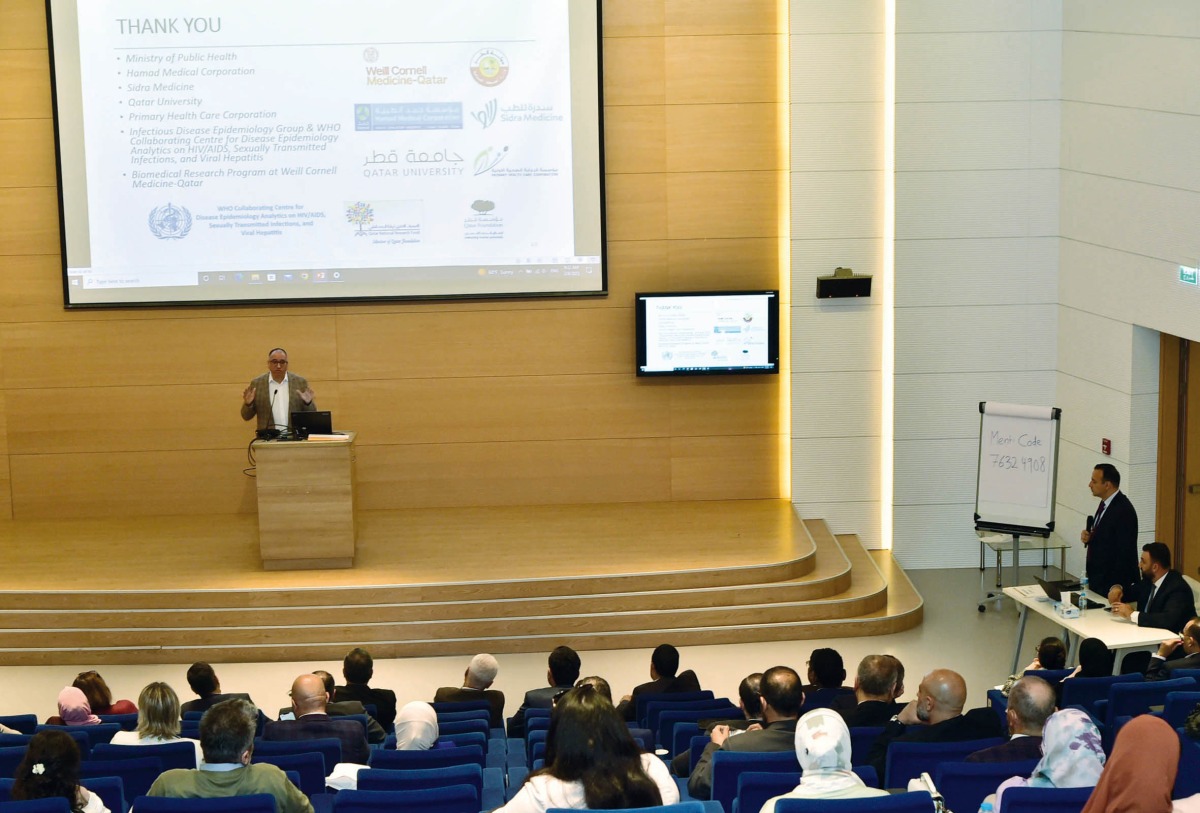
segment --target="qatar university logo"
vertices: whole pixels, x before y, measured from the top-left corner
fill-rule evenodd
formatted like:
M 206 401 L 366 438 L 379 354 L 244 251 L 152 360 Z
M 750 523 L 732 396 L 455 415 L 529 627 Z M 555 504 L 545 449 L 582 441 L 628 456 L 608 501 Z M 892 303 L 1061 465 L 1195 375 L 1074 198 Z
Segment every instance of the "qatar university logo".
M 148 222 L 150 231 L 159 239 L 181 239 L 187 236 L 192 226 L 192 216 L 187 208 L 169 203 L 155 208 L 150 211 Z

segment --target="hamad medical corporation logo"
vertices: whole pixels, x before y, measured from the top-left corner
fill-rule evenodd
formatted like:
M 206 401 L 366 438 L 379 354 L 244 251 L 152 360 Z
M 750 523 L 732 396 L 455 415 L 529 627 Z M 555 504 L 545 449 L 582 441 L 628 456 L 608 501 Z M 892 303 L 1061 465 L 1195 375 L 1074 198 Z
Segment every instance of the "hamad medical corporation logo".
M 182 239 L 188 235 L 192 226 L 192 216 L 187 208 L 169 203 L 165 205 L 153 208 L 150 212 L 148 219 L 149 228 L 152 234 L 159 239 Z

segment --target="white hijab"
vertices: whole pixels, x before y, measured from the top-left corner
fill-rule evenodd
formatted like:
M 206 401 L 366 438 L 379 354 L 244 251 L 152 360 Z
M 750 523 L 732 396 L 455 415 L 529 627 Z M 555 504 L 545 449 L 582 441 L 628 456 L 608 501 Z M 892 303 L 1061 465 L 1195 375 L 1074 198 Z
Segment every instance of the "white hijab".
M 402 707 L 395 722 L 395 733 L 397 740 L 396 750 L 429 750 L 437 739 L 439 734 L 436 712 L 428 702 L 412 701 Z
M 803 795 L 816 797 L 857 787 L 865 787 L 864 783 L 851 769 L 851 741 L 849 731 L 842 717 L 832 710 L 822 708 L 808 712 L 798 720 L 795 735 L 795 744 L 797 756 L 802 772 L 797 790 Z

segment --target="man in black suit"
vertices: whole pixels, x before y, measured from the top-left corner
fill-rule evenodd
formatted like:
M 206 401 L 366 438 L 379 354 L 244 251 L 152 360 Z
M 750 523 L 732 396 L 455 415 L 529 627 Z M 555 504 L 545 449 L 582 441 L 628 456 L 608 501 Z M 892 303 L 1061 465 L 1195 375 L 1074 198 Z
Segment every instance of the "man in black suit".
M 1091 528 L 1081 532 L 1081 540 L 1086 548 L 1086 568 L 1090 589 L 1105 596 L 1113 586 L 1132 583 L 1137 577 L 1137 537 L 1138 531 L 1137 514 L 1130 500 L 1119 490 L 1120 474 L 1112 464 L 1102 463 L 1094 468 L 1089 487 L 1093 495 L 1101 500 L 1092 521 Z
M 1046 681 L 1037 677 L 1029 676 L 1017 680 L 1010 690 L 1006 715 L 1010 738 L 1007 742 L 974 752 L 966 757 L 965 761 L 973 763 L 994 763 L 1041 759 L 1042 734 L 1046 720 L 1056 709 L 1056 696 L 1054 688 Z
M 761 688 L 762 727 L 747 729 L 744 733 L 732 735 L 729 726 L 717 725 L 710 734 L 711 741 L 705 748 L 688 780 L 688 793 L 696 800 L 706 800 L 712 797 L 712 755 L 718 750 L 742 752 L 777 752 L 794 750 L 796 725 L 804 698 L 800 675 L 790 667 L 776 666 L 763 673 Z
M 292 741 L 325 738 L 336 738 L 342 743 L 342 761 L 366 765 L 370 753 L 364 729 L 358 721 L 331 717 L 327 713 L 328 694 L 322 679 L 315 674 L 303 674 L 294 681 L 290 694 L 296 719 L 270 722 L 265 727 L 263 739 L 267 741 Z
M 196 711 L 206 711 L 212 706 L 222 701 L 235 698 L 244 699 L 253 703 L 248 694 L 242 693 L 222 693 L 219 681 L 212 666 L 205 662 L 196 662 L 189 667 L 186 677 L 188 683 L 192 690 L 198 695 L 198 699 L 183 703 L 181 707 L 181 714 Z
M 336 687 L 334 699 L 339 702 L 357 700 L 365 706 L 375 705 L 375 718 L 388 733 L 393 732 L 397 708 L 396 696 L 394 691 L 372 687 L 367 684 L 373 676 L 373 660 L 369 652 L 358 646 L 344 657 L 343 674 L 347 685 Z
M 1200 618 L 1193 617 L 1185 626 L 1179 638 L 1170 638 L 1162 642 L 1157 652 L 1151 656 L 1151 660 L 1145 672 L 1146 681 L 1167 680 L 1173 678 L 1175 670 L 1190 669 L 1200 669 Z M 1170 660 L 1180 649 L 1184 656 Z
M 967 698 L 967 687 L 961 675 L 948 669 L 937 669 L 926 675 L 919 686 L 917 698 L 906 705 L 902 711 L 888 722 L 868 753 L 867 763 L 874 767 L 879 777 L 885 777 L 887 751 L 892 742 L 959 742 L 1001 736 L 1001 726 L 997 715 L 989 708 L 973 709 L 964 714 L 962 710 Z
M 1139 564 L 1141 580 L 1124 586 L 1117 584 L 1110 589 L 1108 596 L 1114 615 L 1130 620 L 1142 627 L 1154 627 L 1174 631 L 1183 629 L 1189 619 L 1196 615 L 1193 592 L 1181 574 L 1171 569 L 1171 551 L 1164 543 L 1154 542 L 1143 546 Z M 1133 609 L 1134 602 L 1140 610 Z
M 370 743 L 382 743 L 386 741 L 386 733 L 378 722 L 370 715 L 361 702 L 357 701 L 329 701 L 326 706 L 326 712 L 330 717 L 365 715 L 367 722 L 367 738 Z M 332 697 L 336 689 L 334 677 L 328 671 L 320 670 L 314 670 L 313 674 L 322 679 L 323 684 L 328 695 Z M 295 719 L 294 712 L 291 706 L 280 710 L 277 720 Z
M 527 691 L 522 704 L 508 723 L 508 738 L 523 738 L 525 734 L 525 720 L 527 708 L 551 708 L 553 697 L 563 691 L 572 688 L 579 677 L 581 666 L 581 661 L 577 653 L 569 646 L 558 646 L 551 652 L 548 659 L 547 686 Z
M 499 670 L 498 660 L 490 654 L 482 653 L 473 657 L 464 673 L 462 687 L 441 687 L 435 693 L 434 702 L 443 703 L 466 702 L 484 700 L 489 704 L 489 728 L 503 728 L 504 722 L 503 714 L 505 702 L 504 693 L 491 689 Z
M 652 654 L 650 669 L 651 681 L 635 687 L 631 694 L 623 697 L 618 705 L 617 710 L 625 720 L 631 722 L 635 720 L 637 700 L 639 696 L 647 694 L 700 692 L 700 685 L 693 671 L 689 670 L 677 675 L 679 660 L 678 649 L 668 644 L 660 644 Z
M 868 655 L 859 663 L 854 686 L 856 704 L 846 707 L 833 706 L 849 727 L 883 726 L 894 716 L 903 711 L 903 704 L 895 702 L 897 686 L 901 679 L 899 672 L 900 662 L 895 657 L 887 655 Z

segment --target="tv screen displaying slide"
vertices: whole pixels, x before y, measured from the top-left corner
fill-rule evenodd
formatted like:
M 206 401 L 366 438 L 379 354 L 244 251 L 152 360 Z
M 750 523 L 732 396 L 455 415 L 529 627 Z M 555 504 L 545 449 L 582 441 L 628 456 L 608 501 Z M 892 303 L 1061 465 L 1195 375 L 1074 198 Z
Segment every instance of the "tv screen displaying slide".
M 726 374 L 777 374 L 779 370 L 779 322 L 778 291 L 730 291 L 724 292 L 639 293 L 635 297 L 637 336 L 637 376 L 647 376 Z
M 602 294 L 606 293 L 599 0 L 251 0 L 48 0 L 54 109 L 58 148 L 65 303 L 67 307 L 162 304 Z

